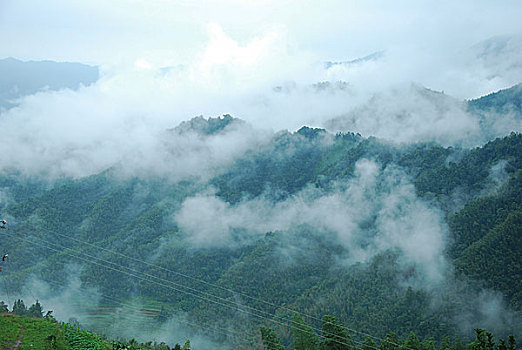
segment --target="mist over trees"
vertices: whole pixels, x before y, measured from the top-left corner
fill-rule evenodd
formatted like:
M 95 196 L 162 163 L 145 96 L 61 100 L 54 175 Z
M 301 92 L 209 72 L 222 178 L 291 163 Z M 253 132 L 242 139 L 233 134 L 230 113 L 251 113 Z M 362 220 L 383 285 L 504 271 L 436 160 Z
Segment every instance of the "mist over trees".
M 397 350 L 516 350 L 522 336 L 522 37 L 520 0 L 401 1 L 303 0 L 121 1 L 17 0 L 0 4 L 0 329 L 0 349 L 188 350 L 192 349 Z
M 224 326 L 249 335 L 245 338 L 225 333 L 205 334 L 215 344 L 244 344 L 263 340 L 278 348 L 294 343 L 298 346 L 336 348 L 335 338 L 350 347 L 368 340 L 359 334 L 345 332 L 349 328 L 384 339 L 392 332 L 404 340 L 413 332 L 423 343 L 431 339 L 439 346 L 446 338 L 471 340 L 473 328 L 486 328 L 506 340 L 510 334 L 520 337 L 520 246 L 522 136 L 516 132 L 474 148 L 446 147 L 433 143 L 395 144 L 353 133 L 331 133 L 323 129 L 304 127 L 295 132 L 280 132 L 220 165 L 214 175 L 174 181 L 161 177 L 121 177 L 118 166 L 89 177 L 56 181 L 21 176 L 16 172 L 2 175 L 3 191 L 10 199 L 2 202 L 2 212 L 11 224 L 3 240 L 11 255 L 25 258 L 10 260 L 4 271 L 11 290 L 21 293 L 39 288 L 39 298 L 52 307 L 57 317 L 77 317 L 88 327 L 101 330 L 131 338 L 143 332 L 163 337 L 167 329 L 185 329 L 194 336 L 183 321 L 210 329 Z M 228 115 L 221 118 L 196 118 L 168 131 L 171 139 L 195 134 L 203 141 L 229 137 L 246 124 Z M 151 327 L 127 327 L 117 313 L 101 311 L 103 323 L 88 317 L 89 309 L 110 305 L 116 309 L 128 301 L 158 318 L 143 315 L 141 310 L 133 314 Z M 269 324 L 280 319 L 302 325 L 290 331 Z M 16 311 L 42 314 L 38 302 L 28 309 L 18 300 Z M 287 311 L 296 310 L 312 317 L 310 325 Z M 258 339 L 255 333 L 257 325 L 267 322 Z M 80 299 L 85 306 L 74 309 Z M 328 336 L 319 340 L 320 331 Z

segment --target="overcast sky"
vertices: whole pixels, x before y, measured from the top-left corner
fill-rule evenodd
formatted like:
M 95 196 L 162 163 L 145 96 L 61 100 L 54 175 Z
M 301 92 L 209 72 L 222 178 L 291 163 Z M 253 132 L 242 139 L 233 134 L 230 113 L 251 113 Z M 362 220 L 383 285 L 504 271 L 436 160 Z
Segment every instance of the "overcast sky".
M 151 63 L 162 65 L 187 64 L 202 51 L 209 41 L 209 23 L 216 23 L 232 39 L 243 45 L 270 32 L 286 36 L 286 43 L 291 49 L 306 52 L 320 60 L 344 60 L 399 46 L 419 50 L 459 50 L 492 36 L 520 34 L 521 30 L 522 6 L 519 0 L 485 1 L 481 0 L 433 1 L 403 0 L 399 1 L 377 0 L 360 1 L 348 0 L 144 0 L 1 0 L 0 5 L 0 56 L 12 56 L 22 59 L 45 59 L 87 62 L 99 64 L 145 59 Z

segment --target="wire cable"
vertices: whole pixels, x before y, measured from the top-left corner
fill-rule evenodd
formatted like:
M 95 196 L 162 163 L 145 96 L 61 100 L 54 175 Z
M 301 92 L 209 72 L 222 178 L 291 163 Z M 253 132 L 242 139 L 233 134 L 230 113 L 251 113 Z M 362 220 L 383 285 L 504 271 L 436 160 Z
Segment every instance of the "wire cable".
M 92 264 L 104 267 L 114 271 L 122 273 L 141 280 L 159 285 L 163 287 L 172 289 L 195 297 L 222 306 L 236 309 L 237 311 L 245 313 L 255 317 L 287 327 L 289 325 L 282 322 L 260 315 L 251 312 L 240 308 L 236 306 L 236 307 L 189 292 L 154 280 L 148 279 L 136 274 L 122 270 L 93 261 L 52 247 L 47 245 L 43 245 L 21 237 L 14 237 L 20 240 L 58 252 L 83 261 Z M 351 345 L 339 340 L 329 338 L 337 343 L 349 346 Z M 308 334 L 312 334 L 309 330 L 301 328 L 293 327 Z M 91 259 L 95 259 L 106 263 L 115 264 L 95 257 L 89 256 Z M 41 239 L 38 239 L 52 245 L 58 245 Z M 363 343 L 355 340 L 351 340 L 355 343 L 363 345 Z M 65 247 L 66 250 L 74 251 L 74 249 Z M 321 339 L 326 337 L 323 335 L 318 335 Z M 378 350 L 375 346 L 371 348 Z M 132 271 L 137 271 L 129 268 L 127 268 Z M 87 255 L 87 254 L 80 252 L 82 254 Z M 153 276 L 158 279 L 160 278 Z M 317 335 L 315 332 L 313 334 Z M 372 347 L 367 345 L 366 345 L 368 347 Z
M 10 303 L 10 298 L 8 289 L 7 284 L 5 279 L 5 275 L 2 274 L 3 284 L 4 282 L 4 288 L 6 292 L 7 300 L 7 307 Z
M 177 318 L 176 321 L 177 322 L 186 324 L 192 327 L 201 328 L 226 336 L 231 334 L 238 337 L 244 337 L 245 333 L 234 331 L 229 329 L 216 326 L 212 327 L 209 327 L 182 319 Z M 123 301 L 121 298 L 118 298 L 97 292 L 96 295 L 103 299 L 109 300 L 118 304 L 120 308 L 130 310 L 137 313 L 143 313 L 143 307 L 138 307 L 134 304 Z M 44 282 L 54 285 L 58 287 L 64 287 L 62 283 L 46 278 Z M 248 334 L 246 335 L 255 336 L 252 334 Z
M 176 322 L 185 324 L 189 326 L 219 334 L 225 336 L 226 340 L 231 335 L 236 338 L 244 339 L 245 335 L 250 336 L 252 341 L 256 336 L 256 334 L 235 331 L 230 329 L 217 326 L 210 327 L 192 322 L 182 319 L 176 318 Z M 126 309 L 133 311 L 133 312 L 142 313 L 143 309 L 142 307 L 138 307 L 134 304 L 129 303 L 124 301 L 120 298 L 115 297 L 100 293 L 95 293 L 100 297 L 104 299 L 113 301 Z M 64 287 L 62 283 L 46 278 L 44 282 L 54 285 L 58 287 Z M 132 318 L 129 317 L 124 317 L 128 320 Z M 273 342 L 267 341 L 272 344 L 277 344 Z
M 277 305 L 268 301 L 258 298 L 250 296 L 244 293 L 235 291 L 231 289 L 187 275 L 180 272 L 168 269 L 156 264 L 150 263 L 146 261 L 109 249 L 69 236 L 43 228 L 39 228 L 50 233 L 81 243 L 103 251 L 129 259 L 131 259 L 149 266 L 157 268 L 164 271 L 207 285 L 226 291 L 234 295 L 240 295 L 251 300 L 257 301 L 270 306 L 294 313 L 299 313 L 298 311 L 292 309 L 281 305 Z M 389 341 L 384 338 L 380 338 L 367 333 L 356 330 L 351 328 L 345 327 L 347 331 L 372 338 L 381 342 L 385 341 L 396 346 L 400 345 L 390 341 Z M 304 313 L 300 313 L 303 316 L 316 321 L 323 322 L 322 319 Z M 288 322 L 295 323 L 295 321 L 280 316 L 272 315 L 276 317 Z M 317 332 L 322 332 L 317 327 L 311 327 Z M 258 311 L 269 315 L 266 311 L 258 310 Z M 413 349 L 406 348 L 406 349 L 413 350 Z

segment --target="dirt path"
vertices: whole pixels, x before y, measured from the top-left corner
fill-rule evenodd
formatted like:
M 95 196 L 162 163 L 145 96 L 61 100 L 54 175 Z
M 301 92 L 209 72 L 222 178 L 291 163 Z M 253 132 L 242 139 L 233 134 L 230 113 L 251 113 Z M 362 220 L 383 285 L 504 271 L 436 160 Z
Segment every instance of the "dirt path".
M 13 350 L 17 350 L 19 347 L 21 345 L 24 331 L 23 325 L 21 324 L 19 324 L 20 328 L 20 333 L 17 340 L 16 340 L 14 344 L 10 349 Z
M 11 345 L 7 347 L 4 347 L 3 350 L 18 350 L 19 346 L 21 345 L 24 332 L 23 324 L 17 323 L 18 324 L 20 328 L 20 332 L 18 337 L 16 341 Z M 0 314 L 0 316 L 12 315 L 10 313 Z

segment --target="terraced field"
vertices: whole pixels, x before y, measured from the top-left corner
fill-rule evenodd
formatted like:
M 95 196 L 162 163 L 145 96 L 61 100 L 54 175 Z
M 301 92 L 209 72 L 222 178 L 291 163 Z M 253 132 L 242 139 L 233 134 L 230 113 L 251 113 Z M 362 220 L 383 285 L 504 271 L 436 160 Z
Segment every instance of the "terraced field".
M 141 329 L 146 325 L 153 325 L 157 324 L 157 317 L 160 313 L 161 307 L 152 303 L 148 304 L 128 302 L 124 305 L 112 303 L 107 303 L 94 307 L 86 307 L 80 304 L 76 305 L 72 305 L 74 309 L 79 310 L 81 315 L 78 320 L 82 326 L 111 338 L 116 336 L 110 330 L 120 327 Z

